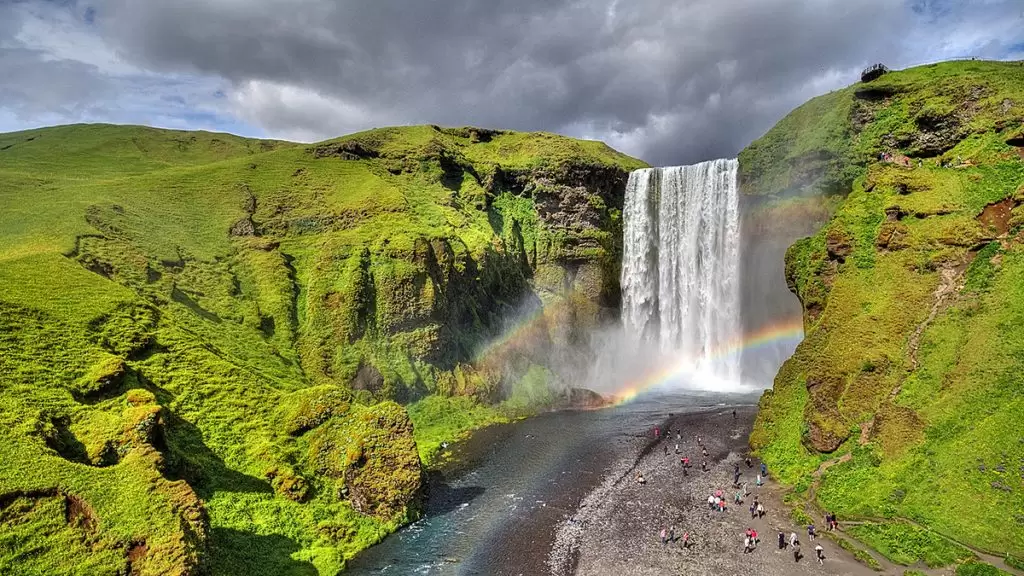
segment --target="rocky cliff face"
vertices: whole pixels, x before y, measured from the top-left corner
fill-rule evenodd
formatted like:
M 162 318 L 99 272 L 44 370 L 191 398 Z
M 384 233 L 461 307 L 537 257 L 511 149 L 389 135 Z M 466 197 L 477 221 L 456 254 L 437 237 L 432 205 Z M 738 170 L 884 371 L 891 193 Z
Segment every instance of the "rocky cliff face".
M 823 192 L 836 194 L 835 213 L 817 233 L 794 244 L 786 254 L 786 281 L 802 303 L 806 336 L 764 397 L 751 443 L 781 480 L 792 485 L 808 506 L 836 511 L 843 517 L 869 521 L 847 531 L 897 561 L 945 565 L 972 555 L 966 546 L 1018 556 L 1024 554 L 1024 531 L 1013 529 L 1024 510 L 1024 455 L 1016 424 L 1024 413 L 1018 375 L 1023 349 L 1014 327 L 1022 311 L 1024 245 L 1021 238 L 1024 155 L 1016 138 L 1024 118 L 1024 67 L 1019 63 L 955 62 L 900 71 L 816 99 L 794 112 L 740 155 L 746 193 L 792 197 Z
M 0 468 L 0 532 L 17 536 L 0 542 L 0 566 L 16 565 L 28 573 L 59 573 L 72 562 L 97 573 L 167 574 L 224 573 L 280 574 L 313 569 L 332 575 L 353 555 L 415 515 L 421 476 L 418 440 L 437 443 L 430 430 L 447 435 L 497 414 L 488 404 L 516 395 L 516 410 L 538 401 L 561 402 L 547 387 L 553 376 L 541 351 L 571 347 L 582 329 L 605 318 L 617 305 L 621 206 L 628 171 L 642 164 L 599 144 L 549 135 L 426 126 L 372 131 L 310 146 L 130 127 L 74 126 L 0 135 Z M 518 313 L 539 319 L 528 326 L 535 338 L 487 347 Z M 425 398 L 439 410 L 419 409 L 415 427 L 403 404 Z

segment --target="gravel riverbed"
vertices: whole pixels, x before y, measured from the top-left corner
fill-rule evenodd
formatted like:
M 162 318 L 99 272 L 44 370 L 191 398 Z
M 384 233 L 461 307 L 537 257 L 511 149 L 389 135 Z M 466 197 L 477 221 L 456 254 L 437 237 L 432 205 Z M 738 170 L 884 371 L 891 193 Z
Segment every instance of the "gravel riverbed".
M 584 497 L 576 510 L 555 528 L 547 563 L 552 576 L 629 576 L 673 574 L 715 576 L 754 574 L 761 576 L 784 576 L 810 574 L 876 575 L 826 538 L 809 542 L 805 527 L 795 525 L 781 502 L 779 489 L 770 483 L 758 489 L 754 484 L 761 464 L 755 458 L 749 468 L 744 461 L 750 429 L 757 410 L 753 407 L 730 408 L 665 417 L 661 437 L 655 441 L 653 431 L 636 441 L 611 469 L 599 486 Z M 791 547 L 778 548 L 778 531 L 785 531 L 787 542 L 792 531 L 797 533 L 804 557 L 796 563 Z M 748 493 L 740 506 L 733 505 L 733 472 L 737 462 Z M 711 511 L 706 499 L 718 489 L 729 498 L 726 512 Z M 754 551 L 744 554 L 744 533 L 749 527 L 757 531 L 760 542 Z M 767 511 L 762 518 L 752 519 L 748 506 L 756 495 Z M 678 541 L 663 544 L 660 537 L 661 528 L 673 529 Z M 822 544 L 826 558 L 822 566 L 815 560 L 814 545 Z M 679 457 L 689 456 L 692 466 L 685 476 Z M 689 532 L 692 545 L 685 549 L 682 545 L 682 533 Z M 696 440 L 699 435 L 709 455 L 705 458 Z M 708 461 L 708 472 L 701 471 L 701 460 Z M 638 471 L 647 481 L 641 485 L 636 480 Z M 674 453 L 678 442 L 680 454 Z

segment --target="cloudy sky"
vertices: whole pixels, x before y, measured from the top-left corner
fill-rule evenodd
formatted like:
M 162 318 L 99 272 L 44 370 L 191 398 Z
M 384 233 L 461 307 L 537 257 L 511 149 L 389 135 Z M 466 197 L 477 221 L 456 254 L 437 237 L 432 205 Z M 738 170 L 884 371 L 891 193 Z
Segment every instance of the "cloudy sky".
M 70 122 L 112 122 L 228 131 L 245 135 L 312 141 L 377 126 L 428 123 L 549 131 L 598 139 L 657 164 L 678 164 L 734 154 L 803 100 L 855 81 L 861 67 L 879 60 L 895 68 L 953 57 L 1024 59 L 1024 4 L 1019 0 L 729 0 L 0 0 L 0 132 Z

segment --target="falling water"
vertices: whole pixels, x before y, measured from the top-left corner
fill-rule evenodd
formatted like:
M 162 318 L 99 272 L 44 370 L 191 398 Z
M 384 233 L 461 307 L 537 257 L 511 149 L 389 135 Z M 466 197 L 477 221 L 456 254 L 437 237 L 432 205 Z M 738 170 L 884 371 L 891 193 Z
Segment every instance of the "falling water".
M 740 338 L 739 245 L 739 215 L 736 179 L 738 161 L 721 159 L 688 166 L 644 169 L 631 172 L 627 186 L 624 210 L 624 253 L 621 282 L 623 293 L 622 320 L 627 331 L 642 340 L 657 341 L 662 351 L 692 363 L 694 370 L 735 382 L 740 376 L 740 355 L 726 353 Z

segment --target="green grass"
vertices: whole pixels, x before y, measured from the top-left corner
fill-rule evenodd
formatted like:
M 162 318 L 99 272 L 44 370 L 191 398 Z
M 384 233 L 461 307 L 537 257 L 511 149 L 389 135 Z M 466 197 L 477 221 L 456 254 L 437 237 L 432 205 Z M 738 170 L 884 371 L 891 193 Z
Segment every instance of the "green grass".
M 530 291 L 535 269 L 560 266 L 559 241 L 600 238 L 594 259 L 615 258 L 616 242 L 587 229 L 557 231 L 539 217 L 534 195 L 539 189 L 559 195 L 587 174 L 610 184 L 590 191 L 589 204 L 610 223 L 627 170 L 643 165 L 603 145 L 548 134 L 486 133 L 426 126 L 377 130 L 311 146 L 131 126 L 75 125 L 0 135 L 0 482 L 0 573 L 15 565 L 19 573 L 125 573 L 131 547 L 145 543 L 149 553 L 131 563 L 132 574 L 194 573 L 201 563 L 213 574 L 336 574 L 350 557 L 416 516 L 413 494 L 419 486 L 421 461 L 432 461 L 441 442 L 531 409 L 533 380 L 518 384 L 521 375 L 477 369 L 474 356 Z M 68 523 L 62 512 L 72 501 L 87 505 L 86 524 Z M 505 389 L 517 391 L 508 407 L 495 408 Z M 367 155 L 359 158 L 341 150 L 353 142 Z M 411 402 L 408 412 L 390 399 Z
M 956 567 L 956 576 L 1009 576 L 1009 573 L 999 569 L 991 565 L 985 563 L 973 561 L 969 561 Z
M 970 551 L 949 542 L 942 538 L 908 524 L 895 522 L 884 524 L 870 524 L 851 526 L 845 528 L 852 536 L 872 546 L 896 564 L 907 566 L 922 562 L 931 567 L 943 567 L 974 557 Z
M 491 406 L 482 404 L 470 397 L 460 396 L 449 397 L 443 396 L 429 396 L 408 406 L 409 416 L 415 427 L 415 436 L 421 459 L 425 465 L 431 466 L 439 463 L 440 447 L 443 442 L 451 443 L 463 438 L 471 430 L 492 424 L 507 422 L 509 418 Z
M 816 489 L 816 504 L 845 518 L 881 518 L 893 520 L 853 534 L 894 559 L 945 566 L 955 560 L 946 548 L 896 520 L 910 519 L 945 537 L 1000 555 L 1024 552 L 1024 531 L 1013 529 L 1024 511 L 1024 485 L 1017 470 L 1024 458 L 1016 423 L 1024 413 L 1019 382 L 1024 345 L 1015 328 L 1024 318 L 1024 248 L 1013 229 L 1008 238 L 992 241 L 998 231 L 985 229 L 976 219 L 986 205 L 1015 196 L 1024 182 L 1024 159 L 1004 142 L 1020 120 L 1019 107 L 1005 108 L 1003 101 L 1024 102 L 1024 69 L 1015 63 L 957 62 L 890 73 L 870 85 L 889 94 L 886 100 L 868 101 L 855 97 L 859 84 L 801 108 L 740 156 L 748 159 L 748 190 L 781 195 L 791 186 L 790 176 L 774 163 L 798 154 L 845 155 L 845 165 L 856 169 L 831 220 L 816 235 L 795 244 L 787 254 L 787 274 L 805 308 L 805 339 L 777 376 L 772 392 L 764 396 L 751 443 L 781 480 L 802 490 L 815 482 L 812 474 L 822 461 L 849 454 L 850 461 L 827 468 Z M 935 157 L 922 152 L 921 118 L 955 114 L 960 130 Z M 962 288 L 927 322 L 944 270 L 963 271 Z M 908 168 L 876 160 L 881 149 L 925 157 Z M 808 190 L 831 190 L 843 170 L 833 167 L 817 172 Z M 847 111 L 866 106 L 872 120 L 855 128 Z M 847 123 L 851 136 L 833 140 L 827 135 L 843 133 L 833 122 Z M 963 167 L 940 167 L 939 162 L 961 157 Z M 844 255 L 829 255 L 828 246 L 849 245 Z M 919 343 L 914 364 L 910 342 Z

